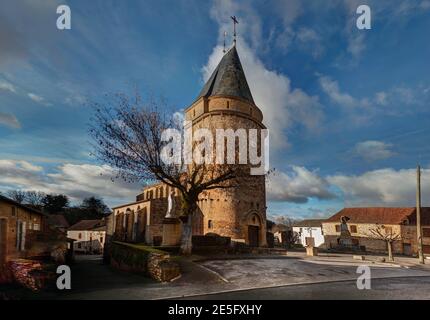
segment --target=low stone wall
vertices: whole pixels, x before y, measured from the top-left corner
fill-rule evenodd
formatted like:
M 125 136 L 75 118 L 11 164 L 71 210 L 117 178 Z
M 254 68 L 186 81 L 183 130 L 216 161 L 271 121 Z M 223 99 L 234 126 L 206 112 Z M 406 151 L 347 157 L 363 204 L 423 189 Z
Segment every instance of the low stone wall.
M 143 245 L 125 243 L 121 242 L 113 242 L 111 246 L 111 256 L 110 261 L 112 266 L 124 271 L 142 273 L 160 282 L 167 282 L 182 275 L 178 264 L 170 260 L 170 255 L 166 252 Z

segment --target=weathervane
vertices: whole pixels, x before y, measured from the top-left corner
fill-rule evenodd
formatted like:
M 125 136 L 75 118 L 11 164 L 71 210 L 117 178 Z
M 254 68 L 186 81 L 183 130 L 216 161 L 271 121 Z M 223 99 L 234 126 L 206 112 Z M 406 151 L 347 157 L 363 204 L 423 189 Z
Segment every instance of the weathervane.
M 238 24 L 239 23 L 236 17 L 237 16 L 231 16 L 232 21 L 233 19 L 234 29 L 234 47 L 236 44 L 236 24 Z

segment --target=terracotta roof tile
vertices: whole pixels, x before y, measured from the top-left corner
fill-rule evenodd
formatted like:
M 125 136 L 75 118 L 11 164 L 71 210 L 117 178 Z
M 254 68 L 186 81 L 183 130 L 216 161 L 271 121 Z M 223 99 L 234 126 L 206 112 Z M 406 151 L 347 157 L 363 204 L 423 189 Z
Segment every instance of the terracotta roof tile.
M 104 224 L 105 224 L 103 220 L 82 220 L 77 223 L 71 226 L 68 230 L 70 231 L 75 230 L 77 231 L 82 230 L 82 231 L 87 230 L 91 230 L 104 226 Z
M 296 227 L 321 227 L 322 222 L 326 221 L 324 220 L 326 219 L 305 219 L 307 220 L 300 221 L 294 224 L 293 226 Z
M 406 221 L 410 224 L 416 224 L 416 208 L 412 207 L 408 208 L 375 207 L 367 207 L 365 208 L 345 208 L 340 211 L 326 220 L 325 222 L 340 222 L 340 217 L 345 216 L 350 217 L 349 223 L 369 223 L 392 224 L 402 224 Z M 424 206 L 421 210 L 422 225 L 430 225 L 430 208 Z

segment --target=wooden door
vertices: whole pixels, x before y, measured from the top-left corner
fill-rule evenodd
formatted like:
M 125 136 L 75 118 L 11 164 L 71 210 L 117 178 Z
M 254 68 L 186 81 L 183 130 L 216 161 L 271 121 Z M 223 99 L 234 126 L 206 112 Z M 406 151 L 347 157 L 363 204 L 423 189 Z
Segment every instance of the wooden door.
M 7 248 L 7 220 L 5 219 L 0 219 L 0 265 L 4 264 L 6 262 Z
M 248 226 L 248 236 L 249 246 L 254 247 L 258 247 L 259 245 L 259 231 L 260 231 L 258 226 Z

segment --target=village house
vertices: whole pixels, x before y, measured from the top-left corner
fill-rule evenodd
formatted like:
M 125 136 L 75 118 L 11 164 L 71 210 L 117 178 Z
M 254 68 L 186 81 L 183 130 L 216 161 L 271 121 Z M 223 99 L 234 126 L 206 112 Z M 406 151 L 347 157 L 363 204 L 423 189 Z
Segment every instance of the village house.
M 323 219 L 308 219 L 295 223 L 292 228 L 293 232 L 297 234 L 297 244 L 300 244 L 304 246 L 313 245 L 311 246 L 319 247 L 324 244 L 324 237 L 323 233 L 322 226 Z
M 75 224 L 70 227 L 67 231 L 67 237 L 71 239 L 75 240 L 73 244 L 75 253 L 90 254 L 101 254 L 103 250 L 106 239 L 106 226 L 104 220 L 100 219 L 101 220 L 82 220 Z
M 45 215 L 41 212 L 23 205 L 6 197 L 0 195 L 0 266 L 12 259 L 27 257 L 29 249 L 31 248 L 34 240 L 38 233 L 42 233 L 45 229 Z
M 249 174 L 238 183 L 238 187 L 227 189 L 215 189 L 203 192 L 199 197 L 197 204 L 198 208 L 192 218 L 192 230 L 193 236 L 216 235 L 229 238 L 233 241 L 242 243 L 252 247 L 263 247 L 267 246 L 265 177 L 261 175 L 253 175 Z M 193 129 L 213 127 L 227 129 L 264 129 L 262 112 L 255 104 L 250 90 L 235 45 L 223 57 L 220 62 L 194 102 L 185 111 L 185 119 L 191 122 Z M 179 245 L 182 223 L 177 219 L 165 219 L 168 206 L 168 196 L 173 191 L 176 204 L 173 216 L 177 218 L 181 215 L 179 193 L 165 184 L 159 183 L 145 188 L 137 197 L 135 202 L 126 204 L 113 208 L 114 233 L 113 238 L 124 241 L 133 242 L 145 242 L 153 246 L 166 245 Z
M 69 224 L 63 215 L 59 214 L 52 214 L 47 216 L 47 220 L 49 225 L 53 228 L 64 234 L 67 233 L 67 229 L 71 226 Z
M 328 249 L 337 247 L 340 234 L 340 221 L 343 216 L 348 218 L 347 224 L 351 237 L 352 244 L 368 252 L 382 253 L 387 251 L 387 242 L 374 236 L 372 230 L 380 229 L 386 234 L 391 234 L 397 238 L 392 244 L 393 253 L 408 255 L 416 255 L 418 251 L 416 227 L 416 208 L 395 208 L 371 207 L 369 208 L 345 208 L 329 218 L 322 223 L 322 227 L 326 246 Z M 421 208 L 421 219 L 423 234 L 423 252 L 430 255 L 430 208 Z

